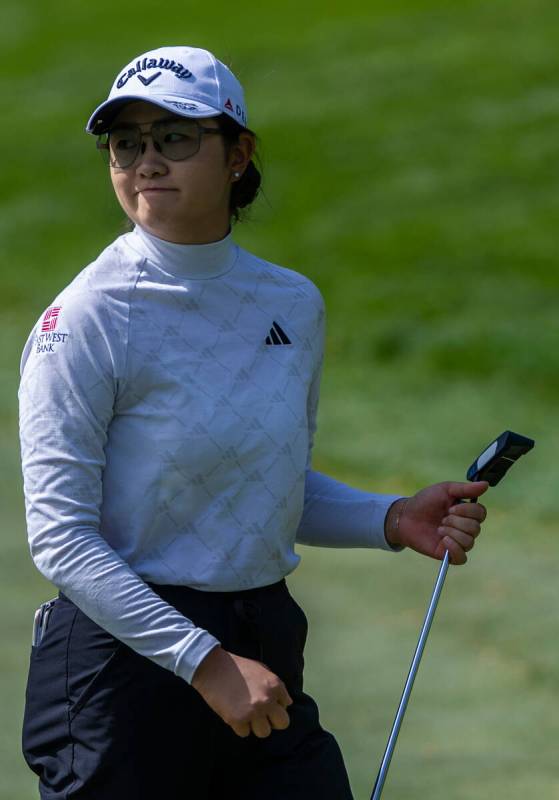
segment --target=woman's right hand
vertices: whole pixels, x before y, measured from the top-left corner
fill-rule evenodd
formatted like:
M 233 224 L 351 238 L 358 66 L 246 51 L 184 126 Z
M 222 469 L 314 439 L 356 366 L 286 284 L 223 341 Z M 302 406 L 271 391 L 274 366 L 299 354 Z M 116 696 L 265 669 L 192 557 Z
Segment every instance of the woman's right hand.
M 262 663 L 233 654 L 217 646 L 205 657 L 196 670 L 191 684 L 209 705 L 234 731 L 240 737 L 247 737 L 252 731 L 258 738 L 264 738 L 270 735 L 272 729 L 282 730 L 289 726 L 290 720 L 286 708 L 293 702 L 283 682 Z

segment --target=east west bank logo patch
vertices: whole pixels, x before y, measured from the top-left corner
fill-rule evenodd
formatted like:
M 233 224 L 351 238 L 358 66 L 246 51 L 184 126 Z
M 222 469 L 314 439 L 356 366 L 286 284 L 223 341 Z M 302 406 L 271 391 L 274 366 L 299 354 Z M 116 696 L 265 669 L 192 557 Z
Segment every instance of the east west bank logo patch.
M 55 345 L 66 341 L 70 333 L 57 331 L 56 330 L 61 307 L 51 307 L 46 310 L 43 316 L 40 329 L 41 331 L 35 338 L 36 353 L 55 352 Z
M 41 329 L 44 332 L 51 331 L 55 329 L 57 324 L 59 314 L 62 307 L 51 307 L 44 313 Z

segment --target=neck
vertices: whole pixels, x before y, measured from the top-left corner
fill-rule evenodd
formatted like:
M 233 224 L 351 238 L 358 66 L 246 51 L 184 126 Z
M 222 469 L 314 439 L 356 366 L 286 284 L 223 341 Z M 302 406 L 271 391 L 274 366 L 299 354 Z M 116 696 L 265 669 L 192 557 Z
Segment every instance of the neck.
M 129 246 L 148 260 L 168 273 L 185 278 L 200 279 L 216 278 L 227 273 L 234 265 L 237 259 L 238 249 L 228 231 L 222 239 L 206 243 L 178 243 L 155 236 L 144 228 L 136 225 L 133 232 L 126 237 Z
M 142 221 L 137 223 L 146 232 L 159 239 L 173 243 L 191 245 L 207 244 L 219 241 L 226 237 L 231 229 L 229 215 L 217 220 L 198 220 L 190 225 L 183 225 L 179 226 L 167 223 L 164 219 L 150 222 Z

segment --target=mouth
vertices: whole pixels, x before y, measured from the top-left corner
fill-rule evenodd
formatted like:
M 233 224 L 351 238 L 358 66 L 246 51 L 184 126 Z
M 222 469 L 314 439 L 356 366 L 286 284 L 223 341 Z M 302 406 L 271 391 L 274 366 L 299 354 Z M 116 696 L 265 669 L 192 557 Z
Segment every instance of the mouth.
M 159 187 L 144 187 L 146 188 L 136 190 L 138 194 L 148 195 L 164 193 L 173 192 L 177 191 L 176 189 Z

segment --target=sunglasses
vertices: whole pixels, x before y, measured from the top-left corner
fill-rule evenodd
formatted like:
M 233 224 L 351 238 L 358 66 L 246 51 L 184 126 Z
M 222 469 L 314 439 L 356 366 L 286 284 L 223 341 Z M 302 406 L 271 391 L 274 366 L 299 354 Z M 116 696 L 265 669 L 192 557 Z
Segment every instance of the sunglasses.
M 106 161 L 112 168 L 125 169 L 132 166 L 140 154 L 145 152 L 146 146 L 144 136 L 151 136 L 155 150 L 168 160 L 179 161 L 193 157 L 200 149 L 203 134 L 221 134 L 221 129 L 204 127 L 193 119 L 178 119 L 174 117 L 155 121 L 145 130 L 138 124 L 118 124 L 98 138 L 97 147 L 104 156 Z

